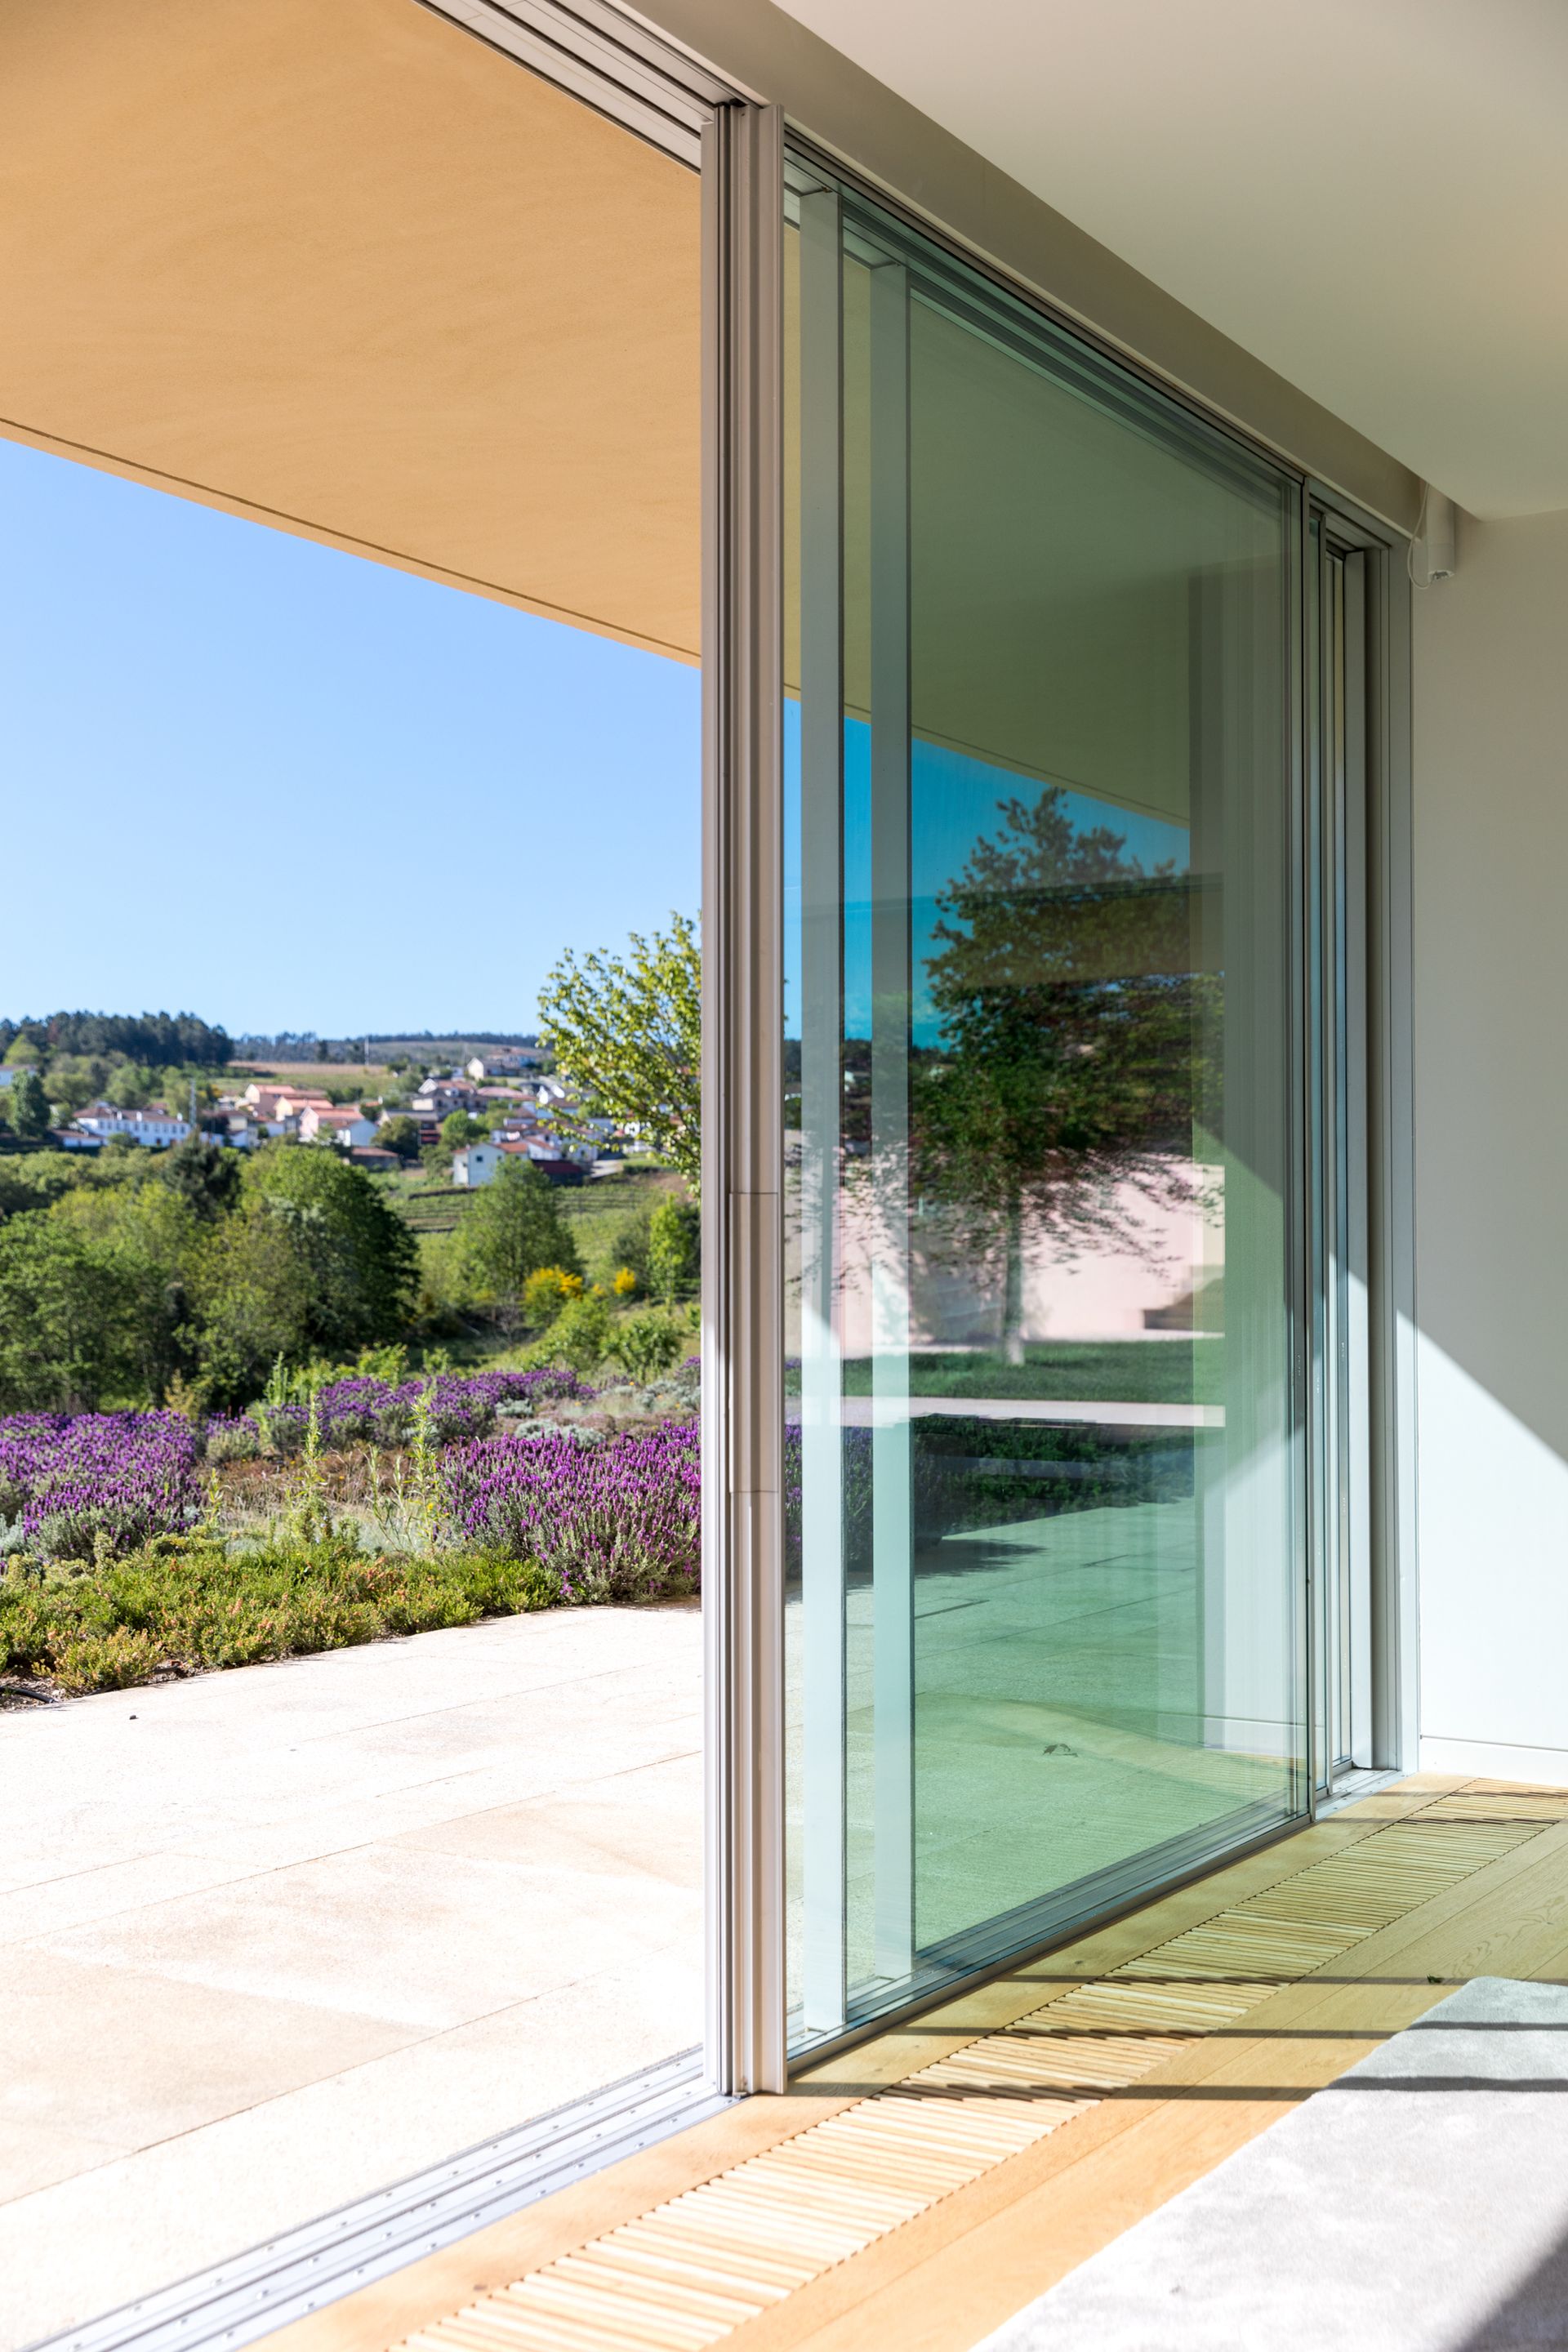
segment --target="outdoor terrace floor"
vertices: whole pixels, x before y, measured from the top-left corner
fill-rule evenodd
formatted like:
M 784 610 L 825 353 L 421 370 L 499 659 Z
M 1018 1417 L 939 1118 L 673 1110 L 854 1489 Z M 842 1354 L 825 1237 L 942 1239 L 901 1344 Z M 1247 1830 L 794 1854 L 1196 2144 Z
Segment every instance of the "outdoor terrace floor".
M 1426 1776 L 1387 1789 L 798 2078 L 786 2097 L 752 2099 L 273 2336 L 268 2352 L 503 2352 L 725 2345 L 727 2352 L 966 2352 L 1002 2321 L 1464 1981 L 1481 1974 L 1568 1981 L 1568 1794 Z
M 0 2346 L 6 2351 L 126 2302 L 698 2042 L 701 2031 L 700 1618 L 697 1605 L 549 1612 L 0 1715 Z

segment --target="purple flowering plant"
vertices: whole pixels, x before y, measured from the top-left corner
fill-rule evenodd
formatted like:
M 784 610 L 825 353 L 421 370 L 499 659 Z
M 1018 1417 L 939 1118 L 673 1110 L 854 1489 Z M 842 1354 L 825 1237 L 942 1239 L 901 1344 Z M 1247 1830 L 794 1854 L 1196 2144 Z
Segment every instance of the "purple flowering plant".
M 360 1443 L 398 1447 L 413 1437 L 416 1405 L 426 1396 L 429 1433 L 434 1443 L 444 1445 L 489 1434 L 502 1409 L 526 1413 L 549 1402 L 592 1402 L 596 1392 L 567 1368 L 545 1367 L 525 1371 L 494 1371 L 466 1375 L 446 1374 L 393 1384 L 368 1375 L 354 1375 L 324 1384 L 314 1394 L 321 1444 L 331 1450 Z M 305 1444 L 310 1409 L 302 1403 L 254 1407 L 249 1418 L 271 1450 L 283 1454 L 297 1452 Z
M 563 1599 L 580 1603 L 630 1601 L 693 1591 L 700 1570 L 700 1479 L 698 1431 L 692 1423 L 668 1422 L 643 1434 L 623 1432 L 590 1444 L 571 1434 L 497 1436 L 451 1449 L 442 1465 L 443 1502 L 459 1540 L 535 1562 L 559 1578 Z
M 188 1423 L 172 1412 L 126 1412 L 75 1415 L 32 1413 L 0 1419 L 0 1518 L 7 1522 L 7 1548 L 35 1549 L 54 1557 L 88 1558 L 105 1542 L 117 1553 L 131 1550 L 154 1535 L 183 1530 L 200 1515 L 199 1440 Z

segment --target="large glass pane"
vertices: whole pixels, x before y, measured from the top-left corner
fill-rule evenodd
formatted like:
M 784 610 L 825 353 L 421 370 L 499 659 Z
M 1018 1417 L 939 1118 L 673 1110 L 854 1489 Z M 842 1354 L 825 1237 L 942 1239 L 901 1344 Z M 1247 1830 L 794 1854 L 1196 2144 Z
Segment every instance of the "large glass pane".
M 1303 1801 L 1303 1676 L 1291 1369 L 1292 770 L 1287 658 L 1295 492 L 1285 478 L 858 197 L 796 166 L 789 233 L 786 1144 L 791 1962 L 797 2038 L 817 2038 L 1155 1883 L 1290 1814 Z

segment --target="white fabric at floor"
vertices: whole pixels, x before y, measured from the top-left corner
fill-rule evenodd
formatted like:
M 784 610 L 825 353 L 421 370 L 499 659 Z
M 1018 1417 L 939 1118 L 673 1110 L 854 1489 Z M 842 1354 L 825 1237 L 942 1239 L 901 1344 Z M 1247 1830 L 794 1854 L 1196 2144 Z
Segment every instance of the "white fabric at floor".
M 1568 1988 L 1499 1979 L 1476 1979 L 1087 2263 L 987 2338 L 977 2352 L 1521 2352 L 1568 2347 Z

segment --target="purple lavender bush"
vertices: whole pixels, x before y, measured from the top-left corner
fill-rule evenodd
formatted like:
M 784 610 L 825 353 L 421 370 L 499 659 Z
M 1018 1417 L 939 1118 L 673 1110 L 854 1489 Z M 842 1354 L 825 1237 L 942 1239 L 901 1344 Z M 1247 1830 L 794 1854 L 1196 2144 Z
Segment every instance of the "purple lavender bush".
M 549 1367 L 528 1371 L 438 1375 L 432 1380 L 412 1380 L 395 1385 L 368 1375 L 353 1376 L 324 1384 L 315 1396 L 321 1444 L 332 1449 L 364 1442 L 395 1448 L 411 1441 L 418 1400 L 428 1392 L 430 1437 L 437 1446 L 472 1441 L 490 1433 L 500 1411 L 532 1412 L 544 1402 L 591 1402 L 596 1393 L 568 1369 Z M 250 1417 L 271 1450 L 287 1455 L 303 1448 L 310 1420 L 308 1406 L 289 1404 L 255 1407 Z
M 442 1465 L 444 1505 L 459 1540 L 537 1563 L 559 1578 L 564 1601 L 580 1603 L 637 1601 L 695 1590 L 700 1570 L 699 1432 L 691 1423 L 669 1423 L 645 1435 L 619 1434 L 589 1445 L 566 1433 L 546 1436 L 500 1435 L 455 1449 Z
M 200 1514 L 196 1436 L 183 1417 L 170 1412 L 121 1412 L 87 1414 L 21 1414 L 0 1420 L 0 1518 L 9 1523 L 9 1545 L 61 1559 L 89 1559 L 100 1538 L 116 1553 L 128 1552 L 154 1535 L 182 1531 Z

